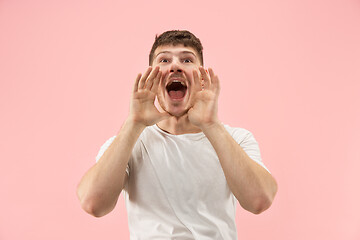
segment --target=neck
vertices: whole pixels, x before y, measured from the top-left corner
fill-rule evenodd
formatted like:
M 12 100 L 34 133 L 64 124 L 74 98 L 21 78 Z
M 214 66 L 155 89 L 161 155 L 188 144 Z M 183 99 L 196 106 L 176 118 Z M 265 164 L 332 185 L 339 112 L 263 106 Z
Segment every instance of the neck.
M 201 132 L 201 129 L 190 123 L 190 122 L 186 113 L 184 116 L 178 117 L 173 116 L 162 121 L 158 123 L 157 124 L 158 127 L 167 132 L 174 135 L 179 135 L 189 133 L 197 133 Z

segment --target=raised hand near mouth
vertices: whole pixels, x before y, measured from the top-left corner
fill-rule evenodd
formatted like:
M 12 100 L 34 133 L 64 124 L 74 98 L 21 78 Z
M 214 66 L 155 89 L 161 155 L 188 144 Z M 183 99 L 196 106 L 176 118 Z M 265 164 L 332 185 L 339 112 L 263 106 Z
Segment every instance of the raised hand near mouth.
M 207 127 L 219 122 L 217 114 L 218 106 L 218 98 L 220 91 L 220 86 L 218 76 L 216 76 L 211 68 L 208 69 L 210 75 L 208 75 L 203 67 L 199 67 L 200 73 L 203 80 L 203 86 L 201 86 L 201 82 L 199 74 L 197 70 L 193 69 L 193 76 L 194 76 L 192 84 L 195 86 L 192 91 L 192 106 L 188 112 L 188 117 L 191 123 L 203 130 Z
M 167 112 L 160 113 L 154 104 L 155 99 L 159 85 L 160 80 L 163 72 L 159 71 L 159 67 L 154 67 L 156 68 L 149 67 L 144 75 L 138 74 L 134 85 L 130 107 L 129 119 L 133 121 L 134 123 L 142 125 L 143 127 L 150 126 L 170 116 Z

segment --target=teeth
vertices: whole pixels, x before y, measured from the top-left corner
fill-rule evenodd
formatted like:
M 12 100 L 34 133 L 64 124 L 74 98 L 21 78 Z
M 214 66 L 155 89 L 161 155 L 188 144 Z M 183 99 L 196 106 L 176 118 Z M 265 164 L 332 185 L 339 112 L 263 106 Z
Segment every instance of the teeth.
M 181 81 L 177 80 L 173 80 L 172 82 L 179 82 L 184 86 L 186 87 L 185 83 Z

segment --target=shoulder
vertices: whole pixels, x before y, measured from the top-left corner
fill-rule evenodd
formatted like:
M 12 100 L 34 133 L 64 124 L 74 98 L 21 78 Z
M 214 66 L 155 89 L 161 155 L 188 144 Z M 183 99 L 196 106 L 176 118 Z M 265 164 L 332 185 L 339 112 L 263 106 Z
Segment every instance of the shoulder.
M 109 138 L 104 142 L 100 148 L 96 157 L 96 162 L 98 162 L 98 161 L 104 153 L 109 147 L 112 143 L 116 137 L 116 135 L 113 136 Z
M 269 172 L 270 172 L 266 167 L 262 161 L 262 157 L 261 157 L 259 145 L 253 134 L 248 130 L 243 128 L 237 128 L 231 127 L 227 125 L 224 125 L 225 128 L 242 148 L 247 154 L 250 158 L 262 166 Z
M 247 140 L 252 139 L 254 138 L 253 134 L 248 130 L 244 128 L 236 127 L 232 127 L 228 125 L 224 124 L 223 125 L 225 128 L 229 133 L 239 144 Z

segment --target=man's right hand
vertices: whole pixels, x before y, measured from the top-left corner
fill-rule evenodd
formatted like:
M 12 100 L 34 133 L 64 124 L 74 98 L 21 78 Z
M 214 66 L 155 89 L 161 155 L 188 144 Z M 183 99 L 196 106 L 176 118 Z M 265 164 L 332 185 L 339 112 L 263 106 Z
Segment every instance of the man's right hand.
M 160 113 L 154 104 L 159 85 L 160 80 L 162 76 L 162 73 L 159 69 L 159 67 L 154 67 L 156 68 L 149 67 L 144 75 L 138 74 L 134 85 L 130 107 L 129 120 L 133 121 L 133 123 L 138 124 L 144 127 L 153 125 L 160 121 L 169 117 L 170 116 L 167 112 Z
M 92 168 L 88 170 L 79 183 L 77 190 L 77 194 L 83 209 L 90 214 L 97 217 L 103 216 L 110 212 L 115 206 L 119 196 L 126 183 L 128 177 L 126 170 L 132 151 L 137 140 L 143 130 L 147 126 L 152 125 L 168 117 L 169 113 L 160 113 L 154 104 L 155 99 L 162 74 L 159 70 L 159 66 L 153 70 L 150 66 L 144 75 L 139 74 L 136 79 L 132 96 L 129 116 L 123 125 L 116 137 L 100 159 Z

